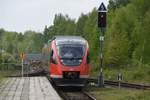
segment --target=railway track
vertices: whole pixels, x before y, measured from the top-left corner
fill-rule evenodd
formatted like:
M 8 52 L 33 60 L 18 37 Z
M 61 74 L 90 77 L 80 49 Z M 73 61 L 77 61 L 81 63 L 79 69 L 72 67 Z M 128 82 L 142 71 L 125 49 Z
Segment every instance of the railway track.
M 120 87 L 131 88 L 142 89 L 146 89 L 150 90 L 150 85 L 141 84 L 131 83 L 125 82 L 113 81 L 109 80 L 105 80 L 104 83 L 106 87 L 106 85 L 113 86 L 119 86 L 120 83 Z M 90 77 L 89 82 L 95 82 L 93 83 L 97 84 L 97 79 L 91 78 Z
M 63 100 L 96 100 L 96 98 L 94 97 L 86 91 L 84 90 L 76 90 L 72 89 L 74 90 L 70 89 L 72 90 L 58 90 L 59 95 L 61 96 Z
M 57 92 L 63 100 L 95 100 L 97 99 L 90 94 L 89 93 L 89 92 L 84 89 L 82 89 L 79 87 L 57 87 L 54 83 L 50 78 L 48 75 L 47 78 L 49 81 L 53 86 Z

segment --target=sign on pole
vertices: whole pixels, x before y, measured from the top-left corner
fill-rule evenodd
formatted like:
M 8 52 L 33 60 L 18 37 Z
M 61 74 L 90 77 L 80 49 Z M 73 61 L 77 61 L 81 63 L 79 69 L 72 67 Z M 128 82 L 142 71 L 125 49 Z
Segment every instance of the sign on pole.
M 23 65 L 25 57 L 25 53 L 23 51 L 20 55 L 22 66 L 22 78 L 23 76 L 23 69 L 24 65 Z
M 104 36 L 106 25 L 106 13 L 107 11 L 105 6 L 104 3 L 101 3 L 100 7 L 98 9 L 98 26 L 101 30 L 100 39 L 99 37 L 100 41 L 100 71 L 98 79 L 98 85 L 99 87 L 103 87 L 104 85 L 104 78 L 102 70 L 103 72 L 102 68 L 103 70 L 103 48 Z
M 123 80 L 123 77 L 121 73 L 119 73 L 117 77 L 117 79 L 119 83 L 118 86 L 120 90 L 121 81 Z
M 99 28 L 103 28 L 106 27 L 106 14 L 107 10 L 104 4 L 105 3 L 101 3 L 100 7 L 98 9 L 98 26 Z
M 25 59 L 25 53 L 23 51 L 20 55 L 21 60 L 22 59 Z

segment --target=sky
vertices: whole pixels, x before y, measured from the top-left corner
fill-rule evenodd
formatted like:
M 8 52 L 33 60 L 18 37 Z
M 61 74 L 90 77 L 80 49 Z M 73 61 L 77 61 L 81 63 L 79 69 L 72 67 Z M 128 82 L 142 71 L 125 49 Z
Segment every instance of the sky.
M 108 0 L 0 0 L 0 28 L 3 28 L 8 31 L 24 32 L 27 30 L 31 30 L 39 32 L 42 32 L 46 24 L 48 26 L 53 25 L 53 21 L 55 14 L 61 13 L 65 15 L 68 14 L 69 16 L 70 17 L 77 20 L 81 13 L 87 14 L 88 13 L 95 7 L 98 8 L 102 1 L 107 7 L 108 3 Z

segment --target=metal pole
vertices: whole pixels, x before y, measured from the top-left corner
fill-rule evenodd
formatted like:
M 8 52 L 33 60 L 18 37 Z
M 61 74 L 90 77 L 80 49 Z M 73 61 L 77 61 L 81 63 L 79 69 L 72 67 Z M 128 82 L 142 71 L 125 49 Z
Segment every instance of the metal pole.
M 27 63 L 27 78 L 29 73 L 28 67 L 29 65 Z
M 22 60 L 22 78 L 23 76 L 23 58 Z
M 100 40 L 100 71 L 98 79 L 98 86 L 100 87 L 104 87 L 104 81 L 103 68 L 103 49 L 104 35 L 104 28 L 101 28 L 100 31 L 101 31 Z

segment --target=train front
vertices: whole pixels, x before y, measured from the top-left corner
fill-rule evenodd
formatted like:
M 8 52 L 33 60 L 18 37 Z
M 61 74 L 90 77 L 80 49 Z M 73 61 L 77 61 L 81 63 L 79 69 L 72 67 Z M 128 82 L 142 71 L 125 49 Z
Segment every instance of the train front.
M 56 38 L 53 42 L 52 46 L 53 52 L 52 58 L 50 62 L 50 76 L 53 80 L 57 86 L 85 86 L 86 83 L 89 76 L 89 58 L 88 49 L 88 45 L 87 41 L 82 38 L 76 38 L 72 37 L 74 38 Z

